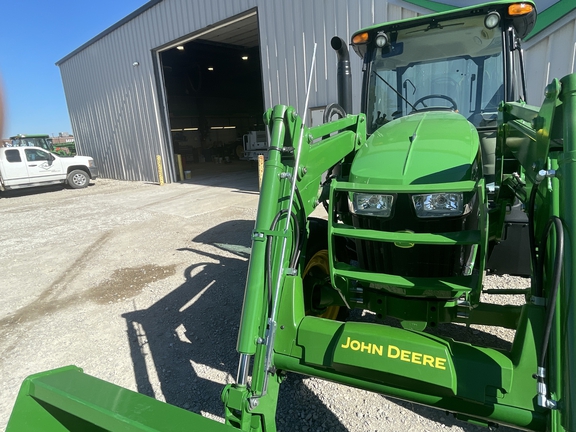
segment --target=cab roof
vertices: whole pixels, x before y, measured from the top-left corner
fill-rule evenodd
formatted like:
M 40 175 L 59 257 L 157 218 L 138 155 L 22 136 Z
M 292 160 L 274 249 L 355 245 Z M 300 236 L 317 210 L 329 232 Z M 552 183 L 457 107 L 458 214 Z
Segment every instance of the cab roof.
M 427 24 L 436 21 L 469 16 L 474 15 L 484 15 L 491 11 L 495 11 L 499 13 L 503 19 L 511 21 L 514 26 L 519 37 L 523 38 L 527 36 L 535 25 L 536 19 L 536 4 L 531 0 L 519 2 L 518 0 L 497 0 L 491 2 L 460 8 L 451 8 L 444 11 L 406 19 L 376 24 L 357 31 L 352 35 L 352 40 L 358 35 L 364 33 L 370 33 L 383 30 L 398 30 Z M 525 3 L 533 6 L 533 10 L 528 14 L 515 17 L 508 16 L 508 6 L 517 3 Z M 358 55 L 362 57 L 365 50 L 359 50 L 358 46 L 366 44 L 357 44 L 351 43 Z

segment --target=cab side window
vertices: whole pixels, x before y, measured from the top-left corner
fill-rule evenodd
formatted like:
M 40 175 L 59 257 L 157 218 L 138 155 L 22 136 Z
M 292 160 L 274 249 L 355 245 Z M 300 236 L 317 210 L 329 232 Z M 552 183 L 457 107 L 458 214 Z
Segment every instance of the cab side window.
M 25 149 L 25 152 L 27 161 L 44 161 L 49 160 L 48 152 L 47 154 L 46 152 L 36 149 Z
M 17 162 L 22 162 L 19 150 L 6 150 L 5 155 L 6 155 L 6 159 L 7 161 L 12 163 Z

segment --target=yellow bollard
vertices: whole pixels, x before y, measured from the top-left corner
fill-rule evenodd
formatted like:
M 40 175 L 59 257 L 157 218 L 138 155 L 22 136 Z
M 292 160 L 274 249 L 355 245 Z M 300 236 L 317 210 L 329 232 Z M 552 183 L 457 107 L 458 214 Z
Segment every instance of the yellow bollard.
M 159 184 L 160 186 L 164 185 L 164 177 L 162 164 L 162 160 L 160 155 L 156 155 L 157 167 L 158 172 Z
M 177 163 L 180 177 L 180 181 L 183 181 L 185 177 L 184 176 L 184 172 L 182 162 L 182 158 L 180 154 L 178 154 L 176 155 L 177 159 Z
M 262 182 L 264 170 L 264 156 L 262 155 L 258 155 L 258 174 L 259 188 L 259 192 L 261 189 Z

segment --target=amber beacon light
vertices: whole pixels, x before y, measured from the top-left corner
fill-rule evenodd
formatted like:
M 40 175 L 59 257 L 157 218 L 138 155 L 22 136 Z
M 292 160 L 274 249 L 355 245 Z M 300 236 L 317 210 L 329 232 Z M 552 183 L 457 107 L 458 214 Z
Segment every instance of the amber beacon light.
M 532 12 L 534 9 L 533 5 L 532 5 L 528 3 L 517 3 L 510 5 L 508 8 L 508 14 L 511 16 L 518 16 L 525 15 Z

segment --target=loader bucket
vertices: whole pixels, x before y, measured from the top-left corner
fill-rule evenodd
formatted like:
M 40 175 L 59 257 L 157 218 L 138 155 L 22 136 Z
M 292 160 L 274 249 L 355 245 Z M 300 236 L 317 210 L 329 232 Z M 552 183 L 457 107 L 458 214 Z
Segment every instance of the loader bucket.
M 232 431 L 236 429 L 201 416 L 101 380 L 83 373 L 82 369 L 74 366 L 68 366 L 61 368 L 36 374 L 26 378 L 22 385 L 7 427 L 7 432 L 26 431 L 148 431 L 188 431 L 217 432 Z

